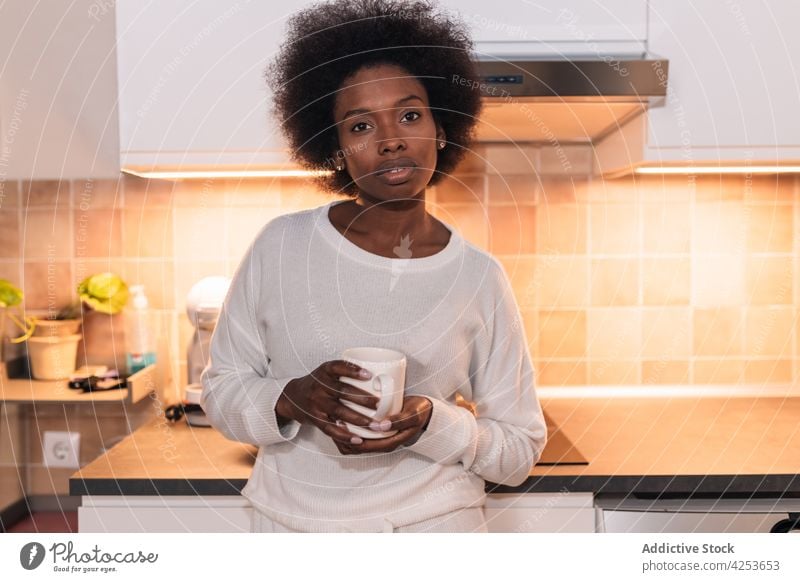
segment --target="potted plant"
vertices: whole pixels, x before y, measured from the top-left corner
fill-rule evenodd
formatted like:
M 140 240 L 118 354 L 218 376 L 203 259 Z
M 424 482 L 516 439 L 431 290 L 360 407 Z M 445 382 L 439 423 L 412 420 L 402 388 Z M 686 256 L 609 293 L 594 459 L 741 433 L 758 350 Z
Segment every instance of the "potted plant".
M 57 312 L 42 317 L 34 316 L 35 324 L 33 336 L 28 339 L 28 352 L 30 360 L 32 377 L 38 380 L 54 380 L 65 379 L 76 370 L 77 348 L 82 336 L 79 332 L 81 326 L 80 311 L 80 303 L 76 302 L 62 308 Z
M 124 363 L 124 324 L 122 311 L 128 301 L 129 293 L 128 287 L 121 277 L 112 272 L 104 272 L 89 276 L 79 283 L 77 290 L 81 302 L 84 338 L 79 350 L 78 359 L 84 365 L 104 365 L 110 368 L 120 368 Z
M 0 279 L 0 377 L 6 378 L 6 361 L 5 354 L 6 332 L 6 321 L 7 317 L 11 321 L 24 333 L 20 336 L 7 339 L 12 343 L 20 343 L 29 339 L 34 332 L 35 328 L 35 319 L 32 317 L 26 317 L 22 311 L 20 306 L 24 296 L 22 291 L 10 282 L 4 279 Z M 19 318 L 10 309 L 15 308 L 21 313 Z

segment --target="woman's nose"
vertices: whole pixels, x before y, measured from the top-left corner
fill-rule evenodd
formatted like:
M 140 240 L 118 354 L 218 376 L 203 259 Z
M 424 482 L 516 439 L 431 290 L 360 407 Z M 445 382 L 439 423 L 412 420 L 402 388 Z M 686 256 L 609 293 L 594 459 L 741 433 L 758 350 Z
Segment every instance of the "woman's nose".
M 380 153 L 384 153 L 398 150 L 402 150 L 406 149 L 405 141 L 401 138 L 395 135 L 396 136 L 388 136 L 384 138 L 378 140 Z

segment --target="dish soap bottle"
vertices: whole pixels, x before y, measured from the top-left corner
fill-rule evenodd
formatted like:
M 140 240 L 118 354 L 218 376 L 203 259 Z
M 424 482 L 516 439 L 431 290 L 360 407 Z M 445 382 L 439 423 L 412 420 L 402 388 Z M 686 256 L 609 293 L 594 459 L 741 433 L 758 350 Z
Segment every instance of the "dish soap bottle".
M 129 288 L 132 295 L 132 307 L 126 310 L 125 324 L 126 350 L 126 361 L 128 373 L 133 374 L 150 365 L 155 363 L 156 358 L 155 351 L 155 336 L 153 335 L 152 316 L 148 300 L 144 292 L 144 285 L 133 285 Z

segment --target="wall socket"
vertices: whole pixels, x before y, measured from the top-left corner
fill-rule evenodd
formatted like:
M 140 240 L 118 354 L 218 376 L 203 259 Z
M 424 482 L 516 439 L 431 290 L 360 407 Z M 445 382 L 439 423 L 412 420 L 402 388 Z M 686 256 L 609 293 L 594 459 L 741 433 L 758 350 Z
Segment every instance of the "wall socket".
M 80 433 L 52 431 L 45 431 L 43 442 L 43 453 L 44 463 L 46 466 L 55 467 L 72 468 L 76 469 L 80 468 L 79 462 L 80 444 Z

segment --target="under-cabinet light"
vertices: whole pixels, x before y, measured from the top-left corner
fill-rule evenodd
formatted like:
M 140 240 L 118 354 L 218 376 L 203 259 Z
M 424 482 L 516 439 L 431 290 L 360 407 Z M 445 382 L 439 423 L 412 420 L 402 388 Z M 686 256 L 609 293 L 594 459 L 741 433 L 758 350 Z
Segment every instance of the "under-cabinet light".
M 261 178 L 302 177 L 311 177 L 331 173 L 327 171 L 289 170 L 177 170 L 173 171 L 137 170 L 122 168 L 123 172 L 143 178 L 158 179 L 199 179 L 232 178 L 238 179 Z
M 641 174 L 764 174 L 787 173 L 800 173 L 800 166 L 796 165 L 729 165 L 725 166 L 645 166 L 636 168 L 634 173 Z

